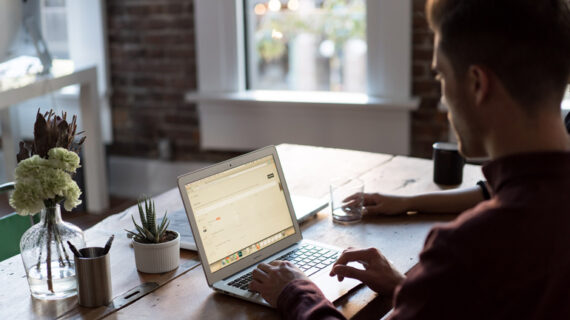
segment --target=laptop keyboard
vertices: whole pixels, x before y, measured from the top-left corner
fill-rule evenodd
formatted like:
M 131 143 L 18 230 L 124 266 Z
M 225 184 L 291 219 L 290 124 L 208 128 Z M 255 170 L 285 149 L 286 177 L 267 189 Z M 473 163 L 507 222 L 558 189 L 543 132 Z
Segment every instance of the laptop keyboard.
M 339 252 L 333 249 L 329 249 L 313 245 L 305 244 L 290 252 L 277 258 L 276 260 L 290 261 L 306 274 L 308 277 L 334 263 L 339 256 Z M 249 284 L 252 280 L 252 273 L 250 272 L 228 283 L 228 285 L 244 290 L 248 290 Z

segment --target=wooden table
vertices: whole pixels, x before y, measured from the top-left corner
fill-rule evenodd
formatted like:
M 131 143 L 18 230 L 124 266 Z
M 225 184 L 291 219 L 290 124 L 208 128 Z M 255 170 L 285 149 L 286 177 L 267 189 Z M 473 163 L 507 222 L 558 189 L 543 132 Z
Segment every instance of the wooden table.
M 191 319 L 279 319 L 278 314 L 272 309 L 216 293 L 208 287 L 196 253 L 182 250 L 180 267 L 172 272 L 156 275 L 137 273 L 135 265 L 133 251 L 123 229 L 131 228 L 130 215 L 136 212 L 134 207 L 123 212 L 109 217 L 86 232 L 88 245 L 102 245 L 108 236 L 113 233 L 117 235 L 111 254 L 113 295 L 115 299 L 110 306 L 91 309 L 78 307 L 76 297 L 57 302 L 36 301 L 30 297 L 21 258 L 17 256 L 0 263 L 0 302 L 0 319 L 52 318 L 93 319 L 105 316 L 109 319 L 124 319 L 157 317 L 163 318 L 169 317 Z M 359 177 L 365 181 L 365 191 L 404 194 L 440 190 L 432 181 L 432 162 L 428 160 L 363 152 L 294 145 L 279 145 L 278 150 L 291 193 L 315 197 L 327 197 L 329 180 L 333 177 Z M 426 235 L 435 222 L 452 220 L 454 215 L 417 214 L 412 216 L 380 217 L 367 218 L 361 223 L 353 225 L 333 225 L 327 208 L 301 226 L 304 237 L 343 247 L 377 247 L 389 258 L 400 271 L 405 272 L 416 264 Z M 389 309 L 390 301 L 379 296 L 366 287 L 361 288 L 338 302 L 338 309 L 348 317 L 365 319 L 373 315 L 378 318 Z M 175 211 L 183 206 L 177 189 L 173 189 L 155 198 L 158 211 Z M 482 176 L 479 166 L 465 165 L 463 186 L 473 186 Z M 143 296 L 121 299 L 137 291 L 138 286 L 145 283 L 153 291 Z

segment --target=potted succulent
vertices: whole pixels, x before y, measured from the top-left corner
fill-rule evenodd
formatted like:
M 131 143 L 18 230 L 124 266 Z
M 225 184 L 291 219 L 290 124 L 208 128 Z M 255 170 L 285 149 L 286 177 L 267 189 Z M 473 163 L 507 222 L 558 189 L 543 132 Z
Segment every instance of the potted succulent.
M 133 216 L 131 216 L 136 230 L 132 231 L 126 230 L 131 238 L 135 253 L 136 268 L 141 272 L 150 273 L 161 273 L 170 271 L 175 269 L 179 266 L 180 248 L 180 236 L 176 231 L 168 230 L 169 222 L 165 213 L 161 223 L 157 225 L 155 204 L 150 198 L 144 198 L 138 201 L 138 208 L 141 225 L 137 224 Z

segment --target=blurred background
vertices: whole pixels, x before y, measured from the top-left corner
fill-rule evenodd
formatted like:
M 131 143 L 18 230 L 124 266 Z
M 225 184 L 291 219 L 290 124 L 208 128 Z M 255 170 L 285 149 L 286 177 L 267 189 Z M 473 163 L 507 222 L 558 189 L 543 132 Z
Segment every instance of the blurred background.
M 440 89 L 430 70 L 433 35 L 427 26 L 424 12 L 425 0 L 236 0 L 220 1 L 198 0 L 27 0 L 0 0 L 0 94 L 34 81 L 44 70 L 49 78 L 54 71 L 73 72 L 89 66 L 97 66 L 98 97 L 106 164 L 111 207 L 117 209 L 128 205 L 141 194 L 154 195 L 175 187 L 177 175 L 229 158 L 268 144 L 291 143 L 319 145 L 430 158 L 432 143 L 451 139 L 445 109 L 440 103 Z M 3 126 L 11 126 L 10 140 L 31 140 L 36 111 L 53 109 L 81 116 L 79 108 L 79 89 L 76 85 L 53 91 L 45 87 L 45 94 L 2 109 Z M 12 181 L 2 169 L 1 182 Z M 570 108 L 569 99 L 563 107 Z

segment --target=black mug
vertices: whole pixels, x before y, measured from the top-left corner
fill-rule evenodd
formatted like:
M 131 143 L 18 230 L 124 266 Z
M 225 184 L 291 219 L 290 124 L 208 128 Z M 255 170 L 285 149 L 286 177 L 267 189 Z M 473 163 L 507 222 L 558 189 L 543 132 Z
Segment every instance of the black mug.
M 434 171 L 433 180 L 436 184 L 445 185 L 458 185 L 462 183 L 463 169 L 465 161 L 458 151 L 457 143 L 437 142 L 433 144 L 433 155 Z

